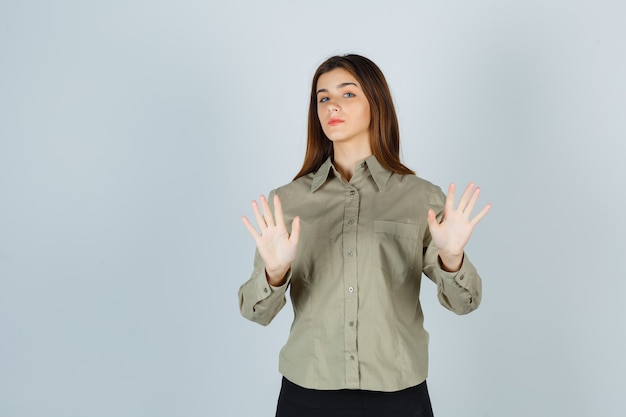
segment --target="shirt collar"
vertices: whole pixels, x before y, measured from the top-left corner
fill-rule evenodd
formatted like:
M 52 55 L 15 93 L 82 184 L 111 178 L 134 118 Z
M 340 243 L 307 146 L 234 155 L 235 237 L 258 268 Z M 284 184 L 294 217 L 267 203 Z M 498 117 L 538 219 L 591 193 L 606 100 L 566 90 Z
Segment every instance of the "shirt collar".
M 373 154 L 360 163 L 362 167 L 368 166 L 367 167 L 379 190 L 379 191 L 383 189 L 392 173 L 381 165 Z M 327 180 L 331 171 L 334 170 L 331 158 L 330 156 L 320 167 L 314 175 L 311 187 L 311 192 L 314 192 L 322 186 Z
M 386 169 L 383 165 L 381 165 L 374 155 L 372 155 L 366 159 L 365 159 L 364 163 L 366 163 L 369 170 L 379 190 L 382 190 L 385 186 L 392 173 Z

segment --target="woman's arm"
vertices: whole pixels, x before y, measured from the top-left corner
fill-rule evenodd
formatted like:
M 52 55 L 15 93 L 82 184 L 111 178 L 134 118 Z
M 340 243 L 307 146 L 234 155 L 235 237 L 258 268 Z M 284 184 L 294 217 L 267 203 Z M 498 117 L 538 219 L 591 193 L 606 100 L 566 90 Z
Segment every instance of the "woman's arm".
M 247 217 L 243 216 L 242 220 L 256 244 L 256 250 L 254 271 L 250 279 L 239 289 L 239 302 L 242 315 L 247 318 L 260 324 L 267 325 L 285 304 L 285 293 L 291 277 L 290 270 L 291 264 L 296 257 L 300 230 L 300 221 L 299 217 L 294 218 L 290 235 L 285 224 L 280 197 L 273 191 L 269 196 L 274 206 L 273 211 L 264 195 L 259 196 L 263 213 L 256 201 L 252 201 L 252 206 L 259 231 L 255 228 Z
M 436 214 L 432 207 L 429 211 L 427 218 L 431 240 L 424 253 L 424 273 L 438 285 L 438 297 L 441 304 L 450 310 L 458 314 L 466 314 L 476 309 L 480 303 L 482 295 L 482 284 L 480 276 L 465 254 L 464 249 L 475 227 L 491 208 L 489 203 L 473 218 L 469 218 L 475 207 L 480 191 L 474 184 L 470 183 L 463 194 L 456 209 L 454 207 L 454 197 L 455 185 L 451 184 L 441 212 Z M 438 189 L 439 196 L 434 196 L 438 201 L 437 206 L 441 207 L 443 197 Z

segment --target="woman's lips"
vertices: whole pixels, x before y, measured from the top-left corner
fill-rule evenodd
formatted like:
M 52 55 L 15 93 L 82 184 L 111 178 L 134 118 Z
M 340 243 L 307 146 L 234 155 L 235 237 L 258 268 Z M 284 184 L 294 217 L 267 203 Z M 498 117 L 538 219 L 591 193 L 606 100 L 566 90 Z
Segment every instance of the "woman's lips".
M 333 118 L 329 120 L 328 124 L 332 126 L 335 126 L 344 122 L 344 120 L 337 118 Z

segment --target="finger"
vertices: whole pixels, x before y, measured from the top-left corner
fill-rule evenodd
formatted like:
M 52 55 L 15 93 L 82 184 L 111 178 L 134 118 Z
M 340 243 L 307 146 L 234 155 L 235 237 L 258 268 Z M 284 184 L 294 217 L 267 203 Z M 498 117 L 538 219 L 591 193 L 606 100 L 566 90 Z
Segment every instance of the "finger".
M 429 228 L 434 228 L 438 226 L 438 224 L 434 210 L 432 208 L 428 210 L 427 217 L 427 221 Z
M 445 202 L 444 209 L 444 213 L 449 212 L 454 210 L 454 204 L 455 184 L 451 182 L 448 189 L 448 193 Z
M 260 238 L 260 234 L 258 232 L 253 226 L 246 216 L 242 216 L 242 220 L 244 224 L 244 225 L 247 229 L 252 237 L 256 240 Z
M 258 225 L 262 233 L 267 227 L 266 221 L 261 213 L 258 203 L 254 200 L 252 203 L 252 208 Z
M 480 194 L 480 188 L 476 187 L 474 190 L 473 194 L 472 194 L 466 209 L 467 214 L 470 215 L 474 209 Z
M 285 224 L 281 201 L 277 194 L 275 194 L 274 197 L 274 215 L 276 223 L 277 226 L 280 227 L 285 228 Z
M 470 182 L 466 188 L 464 192 L 459 201 L 457 208 L 463 212 L 467 210 L 469 202 L 473 192 L 475 186 L 475 182 Z
M 292 220 L 292 225 L 290 239 L 295 245 L 299 242 L 300 230 L 301 230 L 300 225 L 300 218 L 301 217 L 297 216 Z
M 491 208 L 491 204 L 489 203 L 471 220 L 472 226 L 473 227 L 481 221 L 489 211 Z
M 267 201 L 267 200 L 264 195 L 260 195 L 260 199 L 263 210 L 263 215 L 266 223 L 268 227 L 274 226 L 274 219 L 271 210 Z

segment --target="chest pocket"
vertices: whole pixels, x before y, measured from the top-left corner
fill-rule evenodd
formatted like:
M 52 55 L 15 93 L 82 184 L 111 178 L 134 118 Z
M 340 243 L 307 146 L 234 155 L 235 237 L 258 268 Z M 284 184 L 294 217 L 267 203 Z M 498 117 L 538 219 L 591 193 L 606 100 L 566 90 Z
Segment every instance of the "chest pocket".
M 413 271 L 418 250 L 421 251 L 421 245 L 417 244 L 421 241 L 420 225 L 402 223 L 387 221 L 374 221 L 374 246 L 373 250 L 374 258 L 374 264 L 383 271 L 386 276 L 396 278 L 403 278 L 412 273 Z

